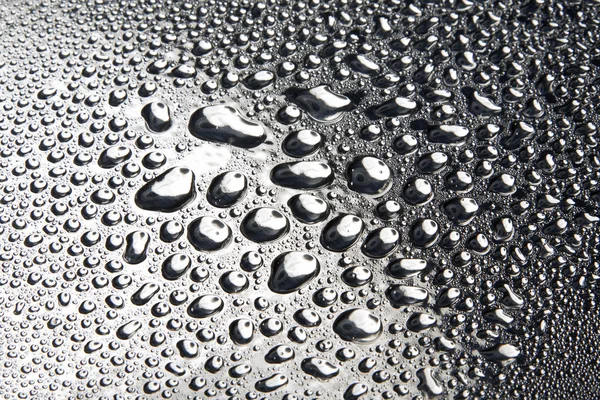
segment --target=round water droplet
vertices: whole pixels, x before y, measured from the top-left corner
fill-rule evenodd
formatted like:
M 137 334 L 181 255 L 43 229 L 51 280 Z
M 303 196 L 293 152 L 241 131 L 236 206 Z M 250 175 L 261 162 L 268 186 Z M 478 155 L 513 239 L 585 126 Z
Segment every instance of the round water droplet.
M 188 226 L 188 239 L 197 251 L 217 251 L 223 249 L 228 246 L 232 239 L 232 233 L 230 228 L 223 222 L 216 218 L 206 216 L 195 219 Z
M 271 291 L 284 294 L 294 292 L 309 284 L 320 272 L 320 265 L 318 260 L 313 256 L 307 253 L 299 252 L 288 252 L 278 256 L 274 259 L 271 268 L 271 273 L 268 284 Z
M 427 180 L 420 178 L 409 178 L 406 183 L 403 189 L 402 194 L 403 199 L 408 203 L 412 205 L 422 205 L 426 204 L 434 198 L 433 190 L 431 184 Z
M 243 319 L 238 319 L 232 322 L 229 327 L 229 335 L 231 339 L 235 344 L 240 345 L 244 345 L 248 344 L 253 340 L 254 336 L 254 325 L 252 321 L 248 319 L 242 318 Z
M 380 319 L 371 314 L 368 310 L 362 309 L 353 309 L 344 312 L 337 317 L 333 325 L 334 332 L 340 336 L 343 340 L 359 343 L 369 343 L 374 341 L 378 338 L 382 331 L 382 324 Z
M 382 258 L 392 253 L 398 246 L 400 238 L 400 234 L 396 229 L 388 227 L 383 227 L 375 230 L 368 235 L 361 248 L 362 251 L 366 256 L 374 258 Z
M 219 175 L 213 179 L 207 191 L 207 199 L 210 204 L 216 207 L 223 208 L 230 207 L 234 205 L 238 202 L 245 196 L 247 188 L 247 179 L 245 175 L 239 172 L 229 171 Z
M 282 149 L 288 156 L 299 158 L 313 154 L 321 147 L 324 139 L 320 133 L 312 130 L 301 130 L 290 133 L 286 136 L 282 143 Z
M 162 274 L 165 279 L 171 280 L 175 280 L 179 278 L 185 274 L 191 265 L 191 261 L 190 257 L 184 254 L 173 254 L 164 261 L 162 265 Z
M 367 156 L 355 158 L 348 166 L 347 171 L 347 177 L 350 189 L 363 194 L 371 195 L 377 197 L 384 195 L 392 187 L 392 173 L 388 166 L 381 160 L 375 157 Z
M 240 226 L 240 230 L 244 236 L 253 241 L 259 243 L 269 242 L 277 240 L 284 236 L 289 230 L 289 222 L 287 218 L 278 211 L 270 208 L 260 208 L 252 211 L 245 217 Z
M 188 314 L 192 317 L 197 318 L 206 318 L 217 314 L 223 310 L 224 304 L 223 300 L 219 297 L 215 295 L 204 295 L 199 297 L 192 301 L 187 310 Z
M 299 194 L 290 198 L 288 205 L 293 215 L 297 220 L 306 224 L 315 224 L 324 221 L 329 216 L 330 208 L 327 202 L 313 195 L 307 194 Z
M 343 282 L 350 286 L 354 287 L 358 287 L 363 286 L 371 282 L 373 275 L 371 271 L 367 268 L 359 266 L 351 267 L 344 270 L 341 276 Z
M 243 273 L 235 271 L 230 271 L 225 273 L 220 277 L 219 282 L 220 285 L 223 290 L 228 293 L 239 293 L 244 291 L 248 288 L 249 284 L 248 278 Z
M 353 246 L 358 240 L 364 228 L 364 223 L 360 218 L 354 215 L 340 215 L 331 220 L 322 230 L 320 239 L 323 247 L 331 251 L 338 252 L 342 252 Z
M 165 104 L 161 102 L 154 102 L 146 105 L 142 110 L 142 116 L 146 122 L 147 126 L 151 131 L 159 133 L 166 132 L 173 124 L 171 117 L 171 113 L 169 107 Z
M 439 236 L 439 228 L 438 224 L 434 221 L 430 219 L 418 219 L 412 226 L 409 234 L 411 241 L 415 246 L 423 248 L 431 247 L 437 240 Z

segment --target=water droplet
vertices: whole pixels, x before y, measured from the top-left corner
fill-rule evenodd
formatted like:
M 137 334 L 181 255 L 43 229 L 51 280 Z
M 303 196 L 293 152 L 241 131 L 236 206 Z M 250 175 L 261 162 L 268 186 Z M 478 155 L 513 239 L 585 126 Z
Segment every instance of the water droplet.
M 240 226 L 240 230 L 244 236 L 253 241 L 259 243 L 269 242 L 277 240 L 284 236 L 289 230 L 289 222 L 287 218 L 277 210 L 269 208 L 260 208 L 252 211 L 246 215 Z
M 271 172 L 271 179 L 274 184 L 287 188 L 294 189 L 315 189 L 330 185 L 334 179 L 334 175 L 333 171 L 329 165 L 323 162 L 317 161 L 298 161 L 300 162 L 283 163 L 274 167 Z
M 361 309 L 353 309 L 344 312 L 338 316 L 334 322 L 333 329 L 343 340 L 359 343 L 368 343 L 372 342 L 378 338 L 382 331 L 382 326 L 381 321 L 367 310 Z
M 378 197 L 383 195 L 392 187 L 392 174 L 390 168 L 381 160 L 375 157 L 367 156 L 354 159 L 348 166 L 347 171 L 347 176 L 349 184 L 349 188 L 357 192 Z
M 143 107 L 142 112 L 142 116 L 146 122 L 149 129 L 154 132 L 161 133 L 165 132 L 170 129 L 173 124 L 171 117 L 171 113 L 169 107 L 165 104 L 161 102 L 152 102 Z
M 231 207 L 241 200 L 245 196 L 247 189 L 247 179 L 245 175 L 239 172 L 229 171 L 216 176 L 212 181 L 207 191 L 207 199 L 210 204 L 216 207 L 223 208 Z
M 193 220 L 188 226 L 188 239 L 197 251 L 217 251 L 226 248 L 232 240 L 232 233 L 230 228 L 222 221 L 216 218 L 205 216 Z
M 313 256 L 307 253 L 299 252 L 287 252 L 275 258 L 271 267 L 271 273 L 269 281 L 269 286 L 270 290 L 276 293 L 280 293 L 285 294 L 294 292 L 309 284 L 320 272 L 320 265 L 317 259 Z
M 222 143 L 228 143 L 235 147 L 246 148 L 250 148 L 257 147 L 266 140 L 266 130 L 260 125 L 243 118 L 235 108 L 225 105 L 216 105 L 201 108 L 195 111 L 190 118 L 189 127 L 190 133 L 196 138 L 208 141 Z
M 337 252 L 342 252 L 353 246 L 358 240 L 364 228 L 364 222 L 357 216 L 347 214 L 349 215 L 340 215 L 331 220 L 323 229 L 321 235 L 321 243 L 326 250 Z
M 187 168 L 171 168 L 145 184 L 136 194 L 135 201 L 139 208 L 151 211 L 173 212 L 181 209 L 194 200 L 196 196 L 195 181 L 195 176 L 193 172 Z
M 224 304 L 223 300 L 219 297 L 215 295 L 204 295 L 199 297 L 192 301 L 187 310 L 188 314 L 192 317 L 197 318 L 207 318 L 219 313 L 223 310 Z

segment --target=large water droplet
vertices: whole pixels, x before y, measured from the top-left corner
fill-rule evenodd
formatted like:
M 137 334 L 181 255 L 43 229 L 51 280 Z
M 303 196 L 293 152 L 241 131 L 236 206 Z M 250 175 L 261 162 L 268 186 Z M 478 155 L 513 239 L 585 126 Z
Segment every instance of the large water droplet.
M 210 204 L 216 207 L 222 208 L 231 207 L 242 199 L 246 193 L 247 187 L 247 179 L 245 175 L 239 172 L 229 171 L 216 176 L 212 181 L 207 191 L 207 199 Z
M 215 295 L 204 295 L 195 299 L 189 306 L 187 310 L 188 314 L 192 317 L 197 318 L 206 318 L 212 316 L 221 312 L 224 306 L 223 300 L 219 297 Z
M 381 333 L 382 329 L 381 321 L 367 310 L 363 309 L 353 309 L 344 312 L 338 316 L 334 322 L 333 327 L 334 331 L 344 340 L 359 343 L 369 343 L 377 339 Z
M 287 218 L 277 210 L 269 208 L 260 208 L 252 211 L 245 217 L 240 226 L 240 230 L 244 236 L 253 241 L 258 243 L 271 242 L 279 239 L 289 231 L 289 222 Z
M 278 256 L 273 261 L 271 268 L 271 273 L 268 285 L 272 292 L 279 293 L 291 293 L 296 291 L 309 284 L 320 272 L 320 265 L 317 259 L 313 256 L 307 253 L 299 252 L 289 252 Z
M 187 168 L 171 168 L 150 181 L 137 191 L 135 201 L 138 206 L 143 209 L 152 211 L 173 212 L 181 209 L 194 200 L 196 196 L 195 181 L 195 176 L 193 172 Z
M 321 85 L 310 89 L 300 90 L 296 90 L 292 89 L 288 90 L 287 95 L 291 100 L 300 106 L 303 110 L 307 112 L 310 117 L 317 121 L 331 123 L 339 121 L 343 116 L 345 112 L 355 108 L 352 102 L 348 97 L 333 92 L 329 86 L 325 85 Z
M 391 188 L 392 182 L 392 174 L 390 168 L 381 160 L 375 157 L 367 156 L 355 158 L 348 166 L 347 171 L 347 176 L 350 189 L 361 193 L 378 197 L 383 195 Z
M 201 108 L 197 110 L 191 115 L 188 128 L 191 134 L 200 139 L 213 142 L 228 143 L 235 147 L 246 148 L 251 148 L 256 147 L 266 140 L 266 130 L 260 125 L 243 118 L 235 108 L 225 105 L 216 105 Z
M 271 179 L 274 184 L 291 189 L 317 189 L 331 184 L 334 179 L 334 173 L 330 166 L 326 163 L 318 161 L 298 161 L 300 162 L 283 163 L 274 167 L 271 172 Z
M 353 246 L 358 240 L 363 230 L 364 226 L 363 220 L 354 215 L 340 215 L 331 220 L 323 229 L 321 235 L 321 244 L 328 250 L 336 252 L 342 252 Z
M 211 217 L 205 216 L 196 219 L 188 225 L 188 241 L 199 251 L 218 251 L 228 246 L 232 239 L 232 232 L 228 225 L 219 219 Z

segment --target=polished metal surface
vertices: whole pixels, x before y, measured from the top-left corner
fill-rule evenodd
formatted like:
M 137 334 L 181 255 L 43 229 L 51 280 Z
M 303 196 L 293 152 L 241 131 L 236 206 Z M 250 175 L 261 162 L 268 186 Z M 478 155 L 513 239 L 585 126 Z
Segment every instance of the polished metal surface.
M 600 99 L 599 1 L 346 0 L 270 1 L 74 1 L 0 1 L 0 338 L 0 399 L 510 399 L 600 399 L 598 314 L 600 167 L 597 130 Z

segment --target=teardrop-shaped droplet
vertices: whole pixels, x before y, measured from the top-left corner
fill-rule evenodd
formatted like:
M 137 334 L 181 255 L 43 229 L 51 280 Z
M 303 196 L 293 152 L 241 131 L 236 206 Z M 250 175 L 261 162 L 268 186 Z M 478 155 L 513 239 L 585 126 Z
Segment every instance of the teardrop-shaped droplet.
M 313 256 L 307 253 L 301 252 L 288 252 L 278 256 L 274 259 L 271 268 L 271 273 L 268 284 L 272 292 L 285 294 L 294 292 L 309 284 L 320 272 L 320 265 L 318 260 Z

